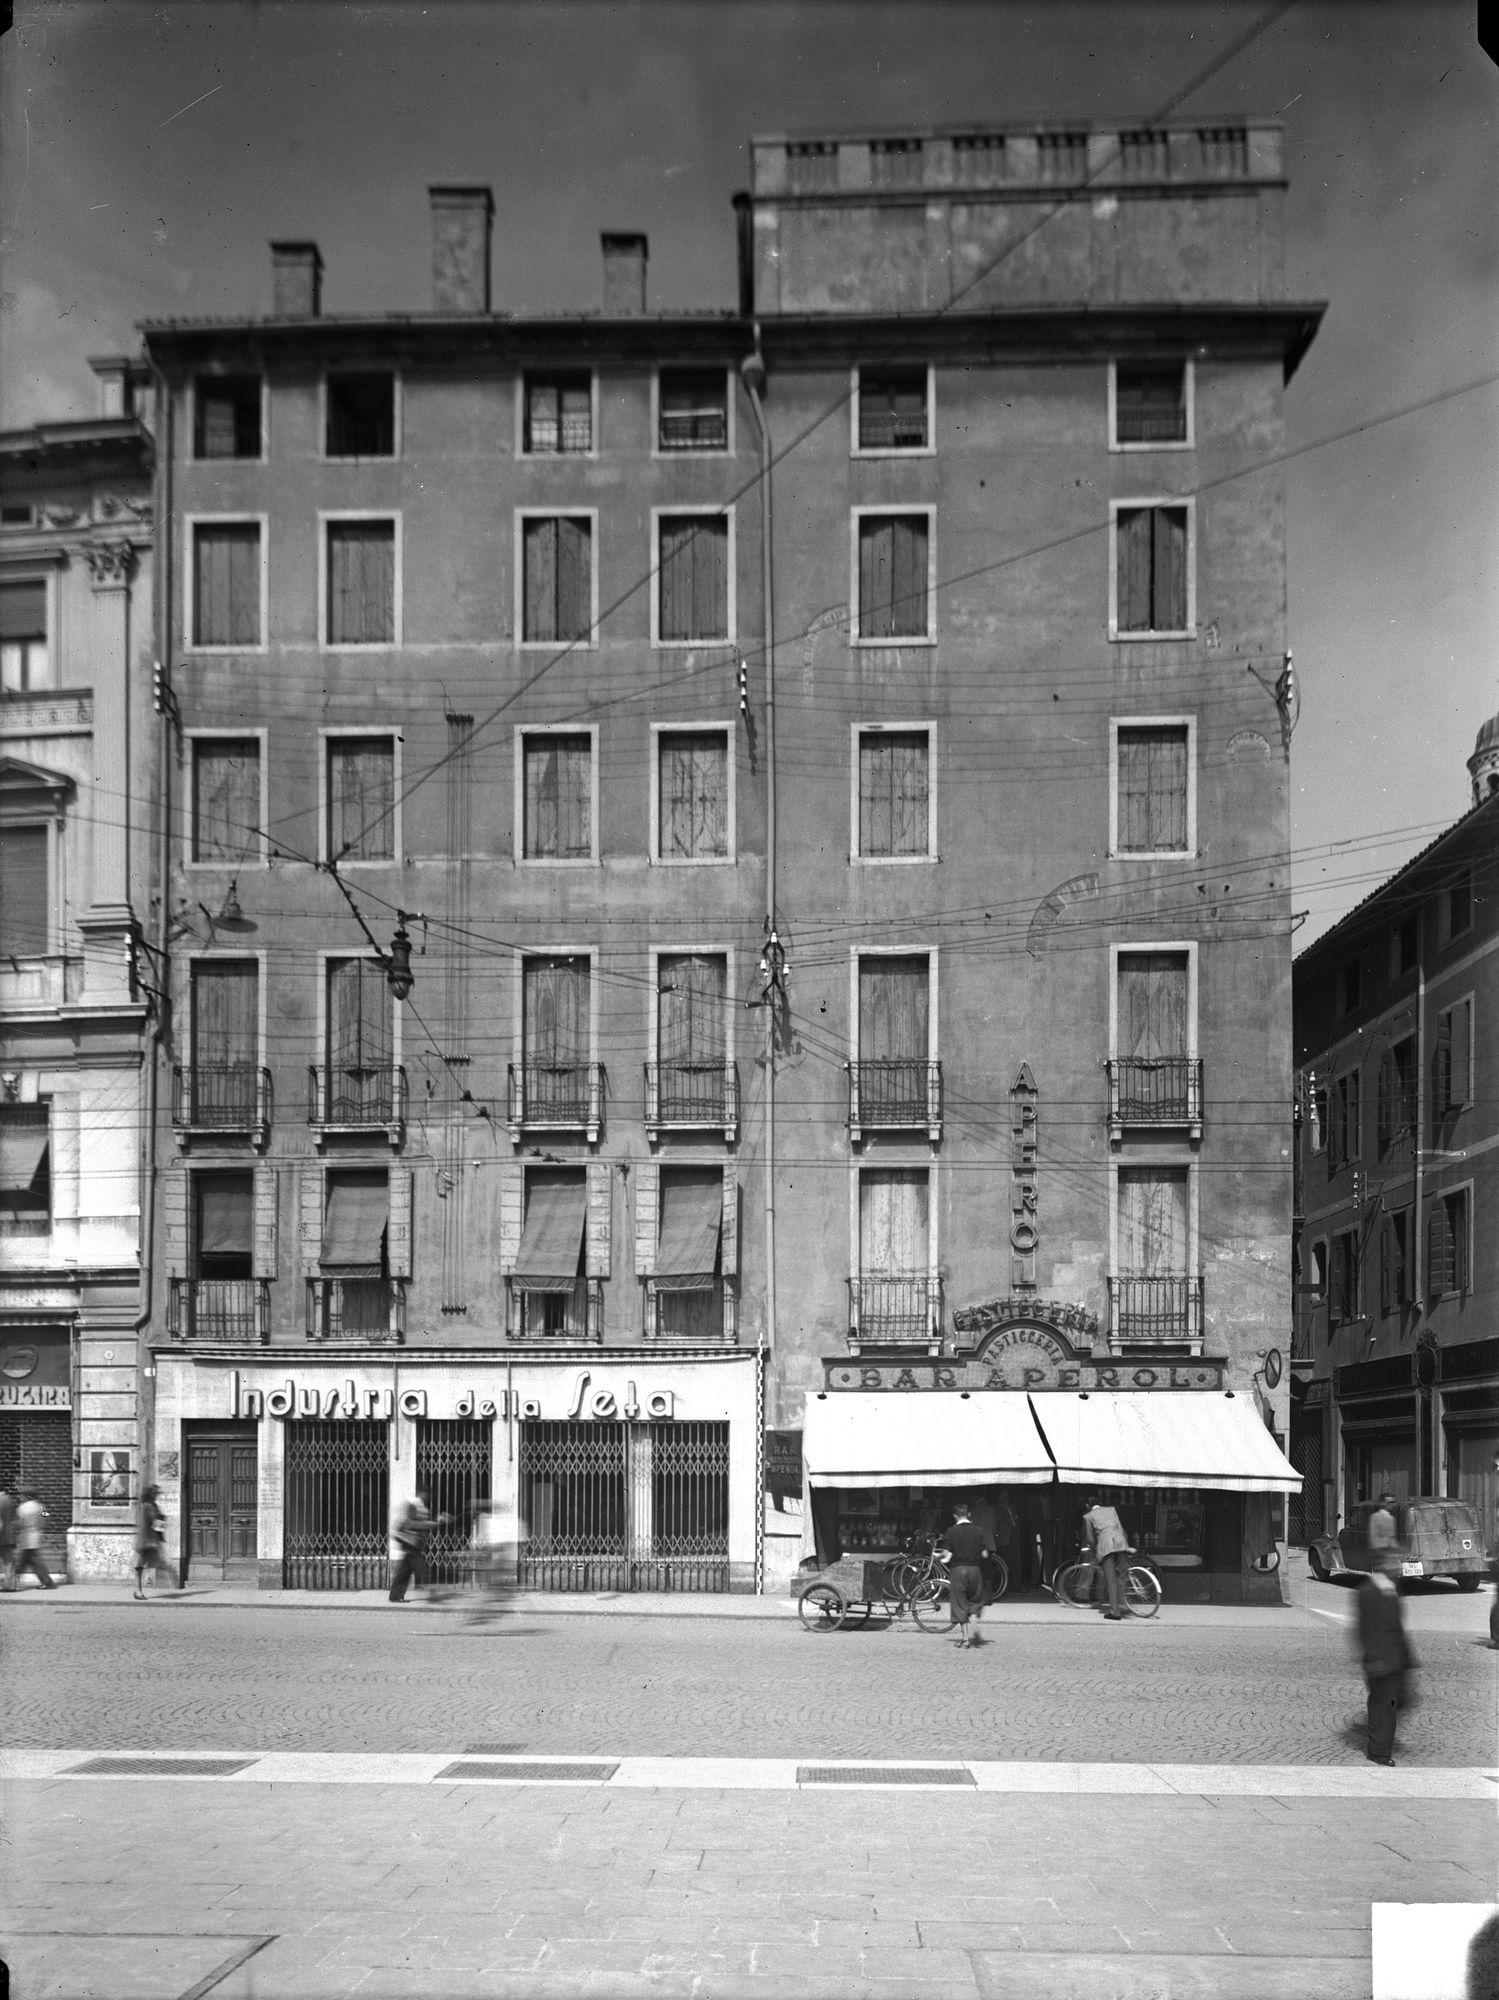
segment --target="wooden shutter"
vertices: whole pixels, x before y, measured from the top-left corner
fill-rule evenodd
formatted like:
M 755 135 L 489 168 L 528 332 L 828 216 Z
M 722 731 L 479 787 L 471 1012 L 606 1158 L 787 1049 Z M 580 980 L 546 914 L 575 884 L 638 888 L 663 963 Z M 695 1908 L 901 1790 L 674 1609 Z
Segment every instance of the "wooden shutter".
M 529 641 L 554 641 L 557 637 L 557 521 L 554 516 L 542 519 L 527 519 L 523 526 L 523 638 Z
M 1452 1289 L 1452 1243 L 1445 1203 L 1439 1198 L 1433 1205 L 1428 1220 L 1427 1265 L 1427 1298 L 1440 1298 Z
M 515 1268 L 519 1253 L 524 1219 L 524 1168 L 519 1162 L 506 1161 L 500 1164 L 498 1213 L 499 1263 L 501 1274 L 508 1277 Z
M 640 1279 L 652 1277 L 655 1273 L 659 1228 L 659 1167 L 655 1162 L 643 1161 L 636 1165 L 633 1176 L 635 1184 L 635 1276 Z
M 278 1256 L 278 1173 L 274 1167 L 262 1164 L 254 1168 L 252 1259 L 252 1276 L 258 1279 L 274 1280 L 277 1276 Z
M 330 742 L 328 750 L 329 852 L 332 859 L 381 860 L 393 857 L 394 745 L 391 738 L 350 738 Z
M 884 638 L 892 636 L 893 554 L 893 534 L 892 517 L 861 517 L 859 524 L 859 636 L 866 638 Z
M 335 522 L 328 527 L 328 639 L 331 644 L 389 643 L 394 637 L 394 523 L 389 521 Z
M 1361 1100 L 1361 1070 L 1353 1069 L 1343 1081 L 1343 1111 L 1344 1117 L 1343 1158 L 1350 1161 L 1362 1156 Z
M 926 636 L 928 629 L 928 522 L 925 516 L 894 516 L 891 523 L 891 584 L 890 629 L 893 634 L 905 636 Z
M 585 518 L 564 515 L 556 521 L 556 608 L 554 637 L 561 642 L 588 641 L 591 625 L 591 523 Z
M 1185 1170 L 1143 1168 L 1121 1170 L 1118 1177 L 1119 1245 L 1122 1273 L 1139 1276 L 1179 1276 L 1187 1273 L 1188 1237 L 1188 1178 Z
M 194 532 L 194 643 L 199 645 L 234 646 L 258 645 L 260 638 L 259 526 L 253 523 L 200 524 Z
M 1151 630 L 1152 523 L 1150 509 L 1122 509 L 1116 515 L 1116 588 L 1117 627 L 1122 633 Z
M 260 760 L 258 740 L 250 739 L 196 741 L 193 750 L 193 859 L 239 862 L 252 854 L 260 838 Z
M 1446 1198 L 1447 1218 L 1447 1232 L 1451 1249 L 1452 1286 L 1455 1291 L 1465 1294 L 1469 1287 L 1469 1250 L 1468 1195 L 1465 1190 Z
M 188 1171 L 184 1165 L 164 1168 L 162 1175 L 162 1207 L 164 1260 L 168 1279 L 183 1279 L 188 1275 L 190 1252 Z
M 928 1031 L 930 988 L 930 961 L 924 954 L 905 957 L 867 957 L 859 961 L 859 1057 L 861 1061 L 893 1060 L 926 1062 L 928 1054 Z
M 1392 1220 L 1387 1217 L 1381 1228 L 1380 1241 L 1380 1307 L 1382 1315 L 1388 1315 L 1392 1308 L 1393 1296 L 1392 1269 L 1393 1265 Z
M 1439 1121 L 1451 1105 L 1453 1076 L 1452 1053 L 1452 1016 L 1449 1011 L 1437 1015 L 1435 1042 L 1431 1059 L 1433 1116 Z
M 723 1063 L 726 1058 L 726 960 L 719 955 L 663 955 L 658 962 L 659 1011 L 658 1016 L 658 1060 L 664 1063 Z
M 587 1190 L 585 1235 L 585 1275 L 592 1279 L 608 1279 L 611 1273 L 612 1257 L 612 1167 L 605 1162 L 589 1162 L 586 1172 Z
M 298 1220 L 299 1252 L 304 1276 L 311 1279 L 320 1276 L 320 1269 L 323 1233 L 324 1184 L 322 1167 L 305 1162 L 299 1169 L 299 1209 Z
M 327 973 L 327 1059 L 330 1067 L 337 1072 L 374 1072 L 391 1067 L 393 1046 L 393 1003 L 382 966 L 372 958 L 329 959 Z
M 1340 1325 L 1347 1315 L 1347 1243 L 1344 1235 L 1333 1236 L 1330 1247 L 1330 1326 Z
M 688 517 L 662 517 L 659 526 L 659 635 L 664 640 L 685 640 L 695 636 L 693 629 L 694 570 L 693 566 L 694 522 Z
M 1328 1086 L 1325 1153 L 1329 1175 L 1335 1173 L 1343 1163 L 1341 1155 L 1342 1137 L 1342 1080 L 1335 1080 Z
M 409 1165 L 393 1164 L 388 1171 L 388 1206 L 386 1249 L 389 1274 L 393 1279 L 409 1279 L 412 1274 L 413 1174 Z
M 724 1278 L 736 1276 L 738 1272 L 739 1203 L 736 1171 L 733 1166 L 726 1166 L 723 1171 L 723 1199 L 720 1238 L 720 1272 Z
M 1184 509 L 1171 507 L 1152 509 L 1153 575 L 1152 630 L 1179 631 L 1187 627 L 1187 515 Z
M 565 1065 L 587 1062 L 589 1041 L 589 961 L 575 958 L 535 958 L 523 961 L 523 1033 L 524 1059 L 527 1063 Z
M 191 992 L 192 1059 L 196 1066 L 254 1064 L 258 1056 L 259 1026 L 259 966 L 256 960 L 199 961 L 192 967 Z
M 924 1274 L 928 1267 L 928 1176 L 918 1169 L 865 1172 L 860 1181 L 860 1271 L 862 1275 Z
M 1387 1049 L 1381 1056 L 1377 1081 L 1376 1138 L 1378 1151 L 1382 1155 L 1388 1150 L 1392 1141 L 1394 1085 L 1393 1060 L 1391 1053 Z
M 1464 1000 L 1449 1010 L 1450 1035 L 1449 1078 L 1449 1103 L 1454 1107 L 1462 1107 L 1468 1103 L 1471 1093 L 1471 1040 L 1470 1036 L 1471 1002 Z
M 1185 1056 L 1188 1045 L 1187 999 L 1189 966 L 1184 955 L 1171 953 L 1121 953 L 1118 966 L 1118 1051 L 1121 1056 L 1148 1059 Z
M 704 517 L 696 522 L 691 554 L 693 575 L 692 594 L 693 609 L 691 637 L 702 641 L 728 636 L 728 523 L 725 517 Z
M 48 861 L 49 830 L 44 826 L 13 826 L 0 828 L 0 956 L 29 957 L 47 954 L 51 932 L 48 887 L 49 874 Z

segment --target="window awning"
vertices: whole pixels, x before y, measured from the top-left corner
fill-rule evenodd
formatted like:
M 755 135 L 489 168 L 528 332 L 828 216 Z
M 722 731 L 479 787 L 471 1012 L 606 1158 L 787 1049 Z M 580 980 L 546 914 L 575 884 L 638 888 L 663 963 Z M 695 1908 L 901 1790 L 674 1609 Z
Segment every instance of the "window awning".
M 388 1183 L 384 1175 L 330 1181 L 321 1260 L 325 1266 L 377 1266 L 381 1263 L 382 1241 L 388 1220 Z
M 528 1188 L 525 1222 L 512 1281 L 524 1291 L 570 1291 L 577 1280 L 584 1236 L 586 1196 L 584 1179 L 580 1173 L 576 1178 L 549 1180 L 534 1178 Z
M 1033 1392 L 1030 1399 L 1062 1481 L 1096 1480 L 1100 1485 L 1269 1493 L 1300 1489 L 1301 1477 L 1276 1445 L 1249 1396 L 1197 1391 L 1176 1393 L 1148 1392 Z
M 0 1192 L 11 1193 L 27 1192 L 33 1188 L 48 1150 L 50 1133 L 47 1122 L 27 1123 L 0 1118 Z
M 251 1178 L 247 1176 L 222 1180 L 205 1178 L 199 1187 L 198 1246 L 200 1254 L 249 1254 L 252 1247 L 253 1192 Z
M 935 1392 L 848 1392 L 808 1398 L 804 1414 L 803 1451 L 811 1486 L 865 1489 L 902 1486 L 961 1487 L 976 1484 L 1049 1484 L 1054 1471 L 1025 1395 L 982 1392 L 969 1397 Z
M 658 1290 L 690 1290 L 711 1288 L 718 1261 L 723 1196 L 721 1175 L 676 1182 L 663 1177 L 661 1188 L 661 1221 L 655 1275 Z

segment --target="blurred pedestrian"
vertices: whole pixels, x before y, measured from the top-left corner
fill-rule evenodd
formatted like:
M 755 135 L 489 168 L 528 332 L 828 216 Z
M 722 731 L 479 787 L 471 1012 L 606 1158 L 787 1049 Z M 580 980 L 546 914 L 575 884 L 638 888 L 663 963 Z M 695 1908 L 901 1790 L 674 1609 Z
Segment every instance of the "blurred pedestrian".
M 399 1552 L 398 1563 L 389 1588 L 389 1602 L 404 1603 L 408 1586 L 414 1578 L 419 1589 L 426 1590 L 431 1582 L 426 1553 L 432 1532 L 447 1516 L 432 1517 L 428 1492 L 419 1489 L 404 1505 L 391 1534 Z
M 1418 1664 L 1409 1642 L 1394 1572 L 1399 1557 L 1387 1552 L 1377 1558 L 1377 1566 L 1360 1584 L 1357 1602 L 1357 1640 L 1367 1691 L 1368 1740 L 1365 1757 L 1378 1764 L 1393 1767 L 1397 1716 L 1409 1699 L 1407 1676 Z
M 15 1566 L 16 1562 L 16 1500 L 8 1489 L 0 1488 L 0 1590 L 13 1591 L 16 1586 Z
M 1107 1620 L 1118 1621 L 1124 1617 L 1123 1600 L 1126 1568 L 1130 1545 L 1116 1509 L 1090 1496 L 1084 1516 L 1091 1554 L 1102 1574 L 1107 1594 L 1104 1615 Z
M 938 1549 L 947 1556 L 952 1622 L 958 1633 L 957 1645 L 964 1648 L 979 1642 L 970 1636 L 970 1621 L 981 1606 L 983 1583 L 981 1563 L 994 1552 L 983 1532 L 973 1524 L 967 1502 L 959 1501 L 954 1508 L 954 1523 L 941 1538 Z
M 149 1568 L 158 1584 L 163 1571 L 170 1586 L 178 1584 L 166 1556 L 165 1542 L 166 1518 L 158 1503 L 159 1487 L 149 1483 L 143 1490 L 138 1503 L 135 1544 L 135 1587 L 133 1595 L 136 1599 L 145 1599 L 144 1572 Z
M 1379 1495 L 1376 1507 L 1370 1514 L 1368 1524 L 1368 1542 L 1370 1550 L 1375 1553 L 1396 1549 L 1398 1545 L 1395 1496 L 1386 1491 Z
M 15 1568 L 16 1583 L 28 1568 L 35 1573 L 42 1587 L 49 1590 L 56 1587 L 42 1552 L 42 1542 L 48 1512 L 34 1491 L 28 1488 L 21 1488 L 20 1503 L 16 1511 L 16 1540 L 18 1553 Z
M 470 1541 L 473 1557 L 473 1578 L 476 1595 L 469 1612 L 469 1622 L 482 1623 L 501 1609 L 503 1578 L 503 1515 L 488 1501 L 476 1510 Z

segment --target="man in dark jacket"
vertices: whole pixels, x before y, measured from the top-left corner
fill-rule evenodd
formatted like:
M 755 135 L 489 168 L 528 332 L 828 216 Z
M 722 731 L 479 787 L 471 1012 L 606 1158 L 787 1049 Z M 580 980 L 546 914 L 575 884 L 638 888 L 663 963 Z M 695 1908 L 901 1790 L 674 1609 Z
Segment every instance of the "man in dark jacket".
M 1357 1603 L 1357 1638 L 1367 1689 L 1368 1740 L 1366 1755 L 1369 1760 L 1392 1768 L 1397 1715 L 1406 1700 L 1406 1676 L 1418 1663 L 1409 1644 L 1393 1569 L 1396 1558 L 1386 1556 L 1359 1587 Z

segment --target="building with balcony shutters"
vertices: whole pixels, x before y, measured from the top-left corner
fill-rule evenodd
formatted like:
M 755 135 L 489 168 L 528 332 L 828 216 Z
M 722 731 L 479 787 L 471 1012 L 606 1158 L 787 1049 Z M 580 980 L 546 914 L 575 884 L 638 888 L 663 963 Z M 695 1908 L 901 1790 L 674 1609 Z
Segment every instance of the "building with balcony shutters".
M 1292 1455 L 1304 1478 L 1297 1539 L 1332 1531 L 1357 1503 L 1381 1494 L 1447 1496 L 1474 1506 L 1491 1548 L 1499 1547 L 1495 1473 L 1499 1462 L 1499 1195 L 1493 1166 L 1499 1133 L 1499 723 L 1485 722 L 1470 763 L 1471 810 L 1295 960 L 1294 977 L 1298 1117 Z
M 0 434 L 0 1485 L 35 1489 L 47 1510 L 48 1565 L 83 1577 L 128 1575 L 140 1468 L 141 1193 L 149 1108 L 142 1054 L 153 975 L 139 946 L 156 858 L 151 702 L 153 453 L 143 371 L 122 360 L 99 360 L 100 415 L 95 419 L 41 424 Z
M 819 1395 L 915 1395 L 940 1430 L 943 1389 L 1074 1395 L 1086 1376 L 1110 1422 L 1153 1395 L 1149 1462 L 1094 1445 L 1041 1495 L 1003 1463 L 934 1473 L 1018 1490 L 1016 1567 L 1064 1537 L 1079 1480 L 1106 1473 L 1197 1594 L 1252 1595 L 1273 1559 L 1286 1391 L 1265 1358 L 1289 1346 L 1289 942 L 1283 516 L 1281 394 L 1321 314 L 1282 295 L 1279 131 L 1237 127 L 753 141 L 753 190 L 738 199 L 738 308 L 699 315 L 647 310 L 645 238 L 605 235 L 600 313 L 520 318 L 492 307 L 487 189 L 433 189 L 433 310 L 362 318 L 324 312 L 316 246 L 275 244 L 269 317 L 147 326 L 171 478 L 164 655 L 177 698 L 173 907 L 234 912 L 244 928 L 193 926 L 174 943 L 173 1165 L 163 1172 L 154 1449 L 190 1565 L 236 1563 L 267 1585 L 379 1580 L 388 1511 L 419 1482 L 456 1518 L 438 1554 L 456 1570 L 476 1506 L 496 1508 L 521 1581 L 549 1588 L 774 1588 L 805 1554 L 902 1532 L 918 1509 L 921 1466 L 865 1468 L 846 1517 L 811 1451 L 804 1494 L 785 1488 Z M 399 912 L 414 953 L 406 999 L 385 978 Z

